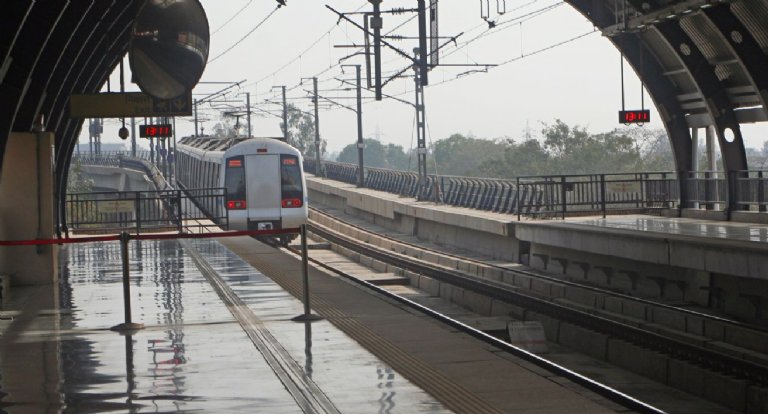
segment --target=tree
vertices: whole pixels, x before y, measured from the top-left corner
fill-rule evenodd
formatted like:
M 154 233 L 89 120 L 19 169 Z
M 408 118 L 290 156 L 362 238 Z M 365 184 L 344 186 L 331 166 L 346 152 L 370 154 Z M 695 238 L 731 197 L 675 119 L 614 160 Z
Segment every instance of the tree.
M 409 155 L 405 153 L 402 146 L 390 143 L 385 148 L 386 153 L 386 157 L 388 168 L 406 171 L 409 170 L 413 170 L 417 169 L 413 166 L 410 166 L 410 159 Z
M 513 140 L 509 139 L 504 143 L 504 150 L 491 159 L 484 161 L 479 167 L 482 176 L 501 178 L 513 178 L 521 176 L 538 175 L 549 174 L 550 169 L 549 165 L 551 161 L 550 156 L 538 140 L 534 139 L 526 139 L 517 145 Z
M 406 154 L 401 146 L 390 143 L 385 146 L 375 139 L 365 138 L 363 143 L 365 145 L 363 154 L 365 167 L 387 168 L 404 171 L 409 169 L 409 156 Z M 342 150 L 336 160 L 342 162 L 358 164 L 358 154 L 357 143 L 345 146 Z
M 222 117 L 219 122 L 214 125 L 212 129 L 213 135 L 218 138 L 233 138 L 239 136 L 239 132 L 241 125 L 232 122 L 232 119 L 228 117 Z
M 93 180 L 87 178 L 83 172 L 82 165 L 78 159 L 74 159 L 70 166 L 69 173 L 67 179 L 67 189 L 66 187 L 67 194 L 84 193 L 92 192 L 94 183 Z
M 466 137 L 460 134 L 454 134 L 445 139 L 436 141 L 433 147 L 433 156 L 440 174 L 468 176 L 478 176 L 481 172 L 478 167 L 488 160 L 494 158 L 496 155 L 504 152 L 504 145 L 492 140 L 470 137 Z
M 570 127 L 557 118 L 554 125 L 545 124 L 542 133 L 544 137 L 544 147 L 552 158 L 548 174 L 589 174 L 605 172 L 625 172 L 636 171 L 641 164 L 639 149 L 632 138 L 618 130 L 595 135 L 589 134 L 587 130 L 578 126 Z
M 363 139 L 364 145 L 363 155 L 364 161 L 364 167 L 389 168 L 386 157 L 386 149 L 379 141 L 369 138 Z M 357 164 L 358 162 L 358 150 L 356 142 L 355 144 L 350 144 L 344 147 L 338 157 L 336 161 Z
M 315 157 L 315 128 L 314 115 L 303 111 L 293 105 L 287 105 L 287 109 L 288 130 L 287 134 L 288 138 L 288 143 L 299 149 L 305 157 Z M 320 147 L 320 153 L 322 157 L 326 152 L 327 142 L 321 138 Z M 281 130 L 285 131 L 284 123 L 280 122 Z

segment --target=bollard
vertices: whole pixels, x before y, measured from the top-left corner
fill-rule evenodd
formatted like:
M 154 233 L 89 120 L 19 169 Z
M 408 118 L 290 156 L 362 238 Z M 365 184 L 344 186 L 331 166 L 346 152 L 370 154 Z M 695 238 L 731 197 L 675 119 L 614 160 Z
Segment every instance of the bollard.
M 123 278 L 124 314 L 125 322 L 121 324 L 109 328 L 114 331 L 131 331 L 145 328 L 143 324 L 135 323 L 132 322 L 130 297 L 130 276 L 128 243 L 130 240 L 130 235 L 126 232 L 121 232 L 120 237 L 122 264 Z
M 292 318 L 293 321 L 301 322 L 321 320 L 323 318 L 317 315 L 311 314 L 310 305 L 309 285 L 308 274 L 308 256 L 306 234 L 306 225 L 301 225 L 300 229 L 300 233 L 302 256 L 302 267 L 303 289 L 304 314 Z

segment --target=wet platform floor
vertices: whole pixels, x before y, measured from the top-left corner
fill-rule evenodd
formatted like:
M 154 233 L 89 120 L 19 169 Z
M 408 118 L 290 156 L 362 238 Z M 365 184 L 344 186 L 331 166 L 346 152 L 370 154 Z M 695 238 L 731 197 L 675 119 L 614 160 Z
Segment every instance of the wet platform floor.
M 331 413 L 559 413 L 563 412 L 598 413 L 623 412 L 627 410 L 558 376 L 509 355 L 434 320 L 317 269 L 310 268 L 312 311 L 326 318 L 309 324 L 290 320 L 303 312 L 303 303 L 295 298 L 301 290 L 300 260 L 245 237 L 216 240 L 130 242 L 132 320 L 147 326 L 127 337 L 108 329 L 124 321 L 121 259 L 117 242 L 66 246 L 60 254 L 61 284 L 47 287 L 14 287 L 11 299 L 0 307 L 0 411 L 9 413 L 92 412 Z
M 439 402 L 401 376 L 326 321 L 299 323 L 290 320 L 303 312 L 303 305 L 258 271 L 248 265 L 214 240 L 185 242 L 186 249 L 177 241 L 146 241 L 130 243 L 131 291 L 133 321 L 145 324 L 146 328 L 126 337 L 108 329 L 123 321 L 122 271 L 118 243 L 101 243 L 68 246 L 61 252 L 61 286 L 14 288 L 12 297 L 0 310 L 0 411 L 12 413 L 79 412 L 253 412 L 276 413 L 317 412 L 383 413 L 396 412 L 448 412 Z M 252 340 L 190 257 L 188 249 L 193 247 L 224 280 L 256 318 L 250 321 L 267 345 Z M 296 395 L 313 393 L 316 407 Z
M 768 225 L 753 223 L 730 222 L 706 220 L 687 218 L 674 218 L 640 215 L 622 215 L 618 216 L 608 216 L 604 218 L 570 218 L 560 223 L 601 228 L 627 230 L 642 233 L 652 233 L 670 236 L 680 236 L 698 238 L 708 238 L 720 240 L 728 240 L 757 243 L 768 243 Z

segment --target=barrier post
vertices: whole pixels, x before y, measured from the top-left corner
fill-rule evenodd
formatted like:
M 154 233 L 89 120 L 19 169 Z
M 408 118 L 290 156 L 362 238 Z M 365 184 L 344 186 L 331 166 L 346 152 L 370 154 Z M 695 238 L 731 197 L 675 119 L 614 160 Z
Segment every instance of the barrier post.
M 601 206 L 602 214 L 602 218 L 606 218 L 607 208 L 606 191 L 606 187 L 605 174 L 601 174 L 600 177 Z
M 324 319 L 322 317 L 311 313 L 310 306 L 309 284 L 308 277 L 308 254 L 306 234 L 306 225 L 301 225 L 300 230 L 302 261 L 303 296 L 304 308 L 304 313 L 291 319 L 294 321 L 302 322 L 313 321 Z
M 125 323 L 114 326 L 110 329 L 114 331 L 131 331 L 145 328 L 143 324 L 135 323 L 132 322 L 130 298 L 130 276 L 128 243 L 130 240 L 130 235 L 124 231 L 120 233 L 120 237 L 123 278 L 124 312 Z
M 563 176 L 561 176 L 560 185 L 561 209 L 562 207 L 562 218 L 564 221 L 566 217 L 567 203 L 566 196 L 567 198 L 566 185 L 566 178 L 563 174 Z

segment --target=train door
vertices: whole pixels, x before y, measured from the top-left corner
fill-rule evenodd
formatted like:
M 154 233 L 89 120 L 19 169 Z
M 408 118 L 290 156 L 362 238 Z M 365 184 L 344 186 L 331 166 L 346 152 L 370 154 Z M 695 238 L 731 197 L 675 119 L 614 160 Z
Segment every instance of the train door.
M 247 208 L 248 214 L 249 228 L 260 230 L 277 228 L 280 218 L 281 189 L 279 155 L 267 154 L 263 155 L 246 155 Z

